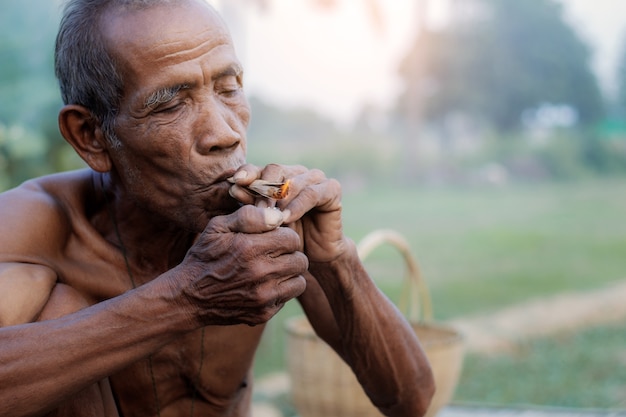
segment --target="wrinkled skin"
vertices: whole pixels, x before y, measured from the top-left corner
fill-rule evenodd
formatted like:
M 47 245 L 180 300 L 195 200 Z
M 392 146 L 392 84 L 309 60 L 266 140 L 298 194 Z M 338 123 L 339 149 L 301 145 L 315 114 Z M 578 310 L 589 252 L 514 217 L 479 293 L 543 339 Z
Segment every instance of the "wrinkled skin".
M 252 390 L 251 366 L 265 324 L 289 301 L 297 298 L 318 334 L 352 367 L 369 396 L 386 416 L 414 416 L 424 414 L 433 392 L 432 374 L 415 334 L 390 302 L 379 292 L 360 264 L 353 243 L 341 233 L 341 186 L 317 170 L 274 164 L 259 168 L 246 163 L 246 129 L 251 114 L 242 89 L 242 68 L 236 58 L 228 31 L 214 10 L 201 1 L 191 0 L 175 5 L 154 7 L 136 12 L 108 10 L 104 17 L 103 34 L 124 78 L 124 92 L 114 130 L 121 145 L 112 145 L 85 107 L 70 103 L 61 110 L 58 124 L 65 139 L 88 164 L 88 169 L 38 178 L 0 196 L 0 363 L 12 365 L 0 367 L 0 415 L 25 416 L 174 416 L 195 414 L 206 416 L 249 416 Z M 241 188 L 258 178 L 274 181 L 291 180 L 288 198 L 276 201 L 253 198 Z M 225 180 L 234 175 L 234 186 Z

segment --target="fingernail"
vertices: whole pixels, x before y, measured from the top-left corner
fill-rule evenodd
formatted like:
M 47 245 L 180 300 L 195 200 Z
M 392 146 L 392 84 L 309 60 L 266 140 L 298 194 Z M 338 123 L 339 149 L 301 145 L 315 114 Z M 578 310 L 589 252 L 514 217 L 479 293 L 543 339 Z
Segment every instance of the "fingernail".
M 273 208 L 265 208 L 265 222 L 268 227 L 277 227 L 281 225 L 283 221 L 283 214 L 280 210 Z
M 282 211 L 283 222 L 285 223 L 289 223 L 289 219 L 291 215 L 291 211 L 287 209 L 286 209 Z
M 247 171 L 243 170 L 242 171 L 238 171 L 233 177 L 234 180 L 236 181 L 245 179 L 248 175 Z

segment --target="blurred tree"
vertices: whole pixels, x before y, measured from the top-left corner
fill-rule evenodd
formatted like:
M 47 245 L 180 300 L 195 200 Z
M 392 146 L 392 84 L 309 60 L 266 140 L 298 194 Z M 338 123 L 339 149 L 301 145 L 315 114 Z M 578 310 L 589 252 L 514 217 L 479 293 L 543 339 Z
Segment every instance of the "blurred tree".
M 328 119 L 321 116 L 314 111 L 306 108 L 291 107 L 289 108 L 279 108 L 267 103 L 255 96 L 251 96 L 249 99 L 252 110 L 252 116 L 249 129 L 254 136 L 262 141 L 269 141 L 290 142 L 293 147 L 302 147 L 303 143 L 310 143 L 321 137 L 331 134 L 336 130 L 334 123 Z
M 3 178 L 0 189 L 15 185 L 26 179 L 34 176 L 75 167 L 80 164 L 69 147 L 61 137 L 56 122 L 61 100 L 53 66 L 54 43 L 59 17 L 59 1 L 43 0 L 26 0 L 22 1 L 0 0 L 0 98 L 0 174 Z
M 60 101 L 53 65 L 53 55 L 54 41 L 59 14 L 57 2 L 48 0 L 28 0 L 17 2 L 9 0 L 0 0 L 0 73 L 0 95 L 4 98 L 0 103 L 0 119 L 6 123 L 24 123 L 30 125 L 38 125 L 40 121 L 40 112 L 45 111 L 53 103 L 58 105 Z
M 449 25 L 442 30 L 422 30 L 399 70 L 407 86 L 406 93 L 398 101 L 399 110 L 409 119 L 423 117 L 431 121 L 443 121 L 449 114 L 461 113 L 474 119 L 483 121 L 500 130 L 514 130 L 520 127 L 522 113 L 543 103 L 565 104 L 575 108 L 581 123 L 591 123 L 603 116 L 604 106 L 599 86 L 590 66 L 590 50 L 564 20 L 562 5 L 552 0 L 511 1 L 507 0 L 456 0 Z M 421 114 L 415 115 L 409 110 L 413 101 L 421 102 Z
M 616 71 L 617 89 L 617 95 L 615 98 L 615 103 L 619 109 L 620 114 L 619 115 L 622 119 L 626 119 L 626 32 L 621 40 L 620 49 L 618 53 L 618 59 Z

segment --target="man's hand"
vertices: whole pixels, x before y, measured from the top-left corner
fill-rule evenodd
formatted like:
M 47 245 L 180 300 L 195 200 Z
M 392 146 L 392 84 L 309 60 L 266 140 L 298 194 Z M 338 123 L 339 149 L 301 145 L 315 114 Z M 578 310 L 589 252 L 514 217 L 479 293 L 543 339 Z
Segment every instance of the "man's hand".
M 276 314 L 288 300 L 300 295 L 307 286 L 302 275 L 308 268 L 307 258 L 299 250 L 301 245 L 299 236 L 289 228 L 279 227 L 284 220 L 283 213 L 273 208 L 263 208 L 247 205 L 230 215 L 214 217 L 188 252 L 186 258 L 177 268 L 182 275 L 189 278 L 183 288 L 183 292 L 199 315 L 203 325 L 226 325 L 241 324 L 256 325 L 264 323 Z
M 346 246 L 342 229 L 341 208 L 341 187 L 336 180 L 326 178 L 323 172 L 316 170 L 308 170 L 303 167 L 271 164 L 262 169 L 251 165 L 242 166 L 233 177 L 235 184 L 231 189 L 231 195 L 243 203 L 248 204 L 255 204 L 260 207 L 275 205 L 283 212 L 285 224 L 296 230 L 302 239 L 302 249 L 310 262 L 328 262 L 335 259 L 345 252 Z M 242 188 L 259 178 L 274 182 L 289 180 L 289 191 L 286 198 L 277 201 L 261 199 L 253 197 Z

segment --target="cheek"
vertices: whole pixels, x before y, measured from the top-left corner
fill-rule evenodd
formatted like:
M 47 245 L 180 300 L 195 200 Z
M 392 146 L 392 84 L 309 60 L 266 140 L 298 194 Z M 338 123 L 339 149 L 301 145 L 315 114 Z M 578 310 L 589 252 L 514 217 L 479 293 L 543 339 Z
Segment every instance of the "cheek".
M 179 161 L 186 159 L 184 154 L 187 149 L 186 143 L 191 135 L 191 123 L 182 116 L 177 119 L 167 120 L 158 120 L 150 119 L 139 121 L 134 121 L 123 129 L 120 129 L 124 145 L 120 153 L 127 155 L 131 162 L 141 167 L 142 171 L 150 168 L 163 169 L 171 172 L 179 169 L 171 167 Z
M 250 107 L 247 101 L 247 99 L 246 101 L 238 107 L 235 110 L 239 119 L 243 129 L 247 130 L 250 120 L 251 116 L 251 112 Z
M 247 106 L 239 112 L 239 120 L 241 120 L 242 129 L 241 134 L 243 139 L 241 145 L 244 151 L 247 152 L 247 131 L 249 124 L 251 116 L 250 108 Z
M 152 148 L 148 153 L 134 147 L 131 149 L 127 146 L 122 146 L 115 154 L 115 169 L 130 193 L 138 200 L 142 202 L 158 201 L 162 204 L 175 204 L 167 201 L 173 199 L 182 200 L 184 197 L 180 179 L 176 174 L 181 174 L 181 163 L 174 163 L 180 159 Z

